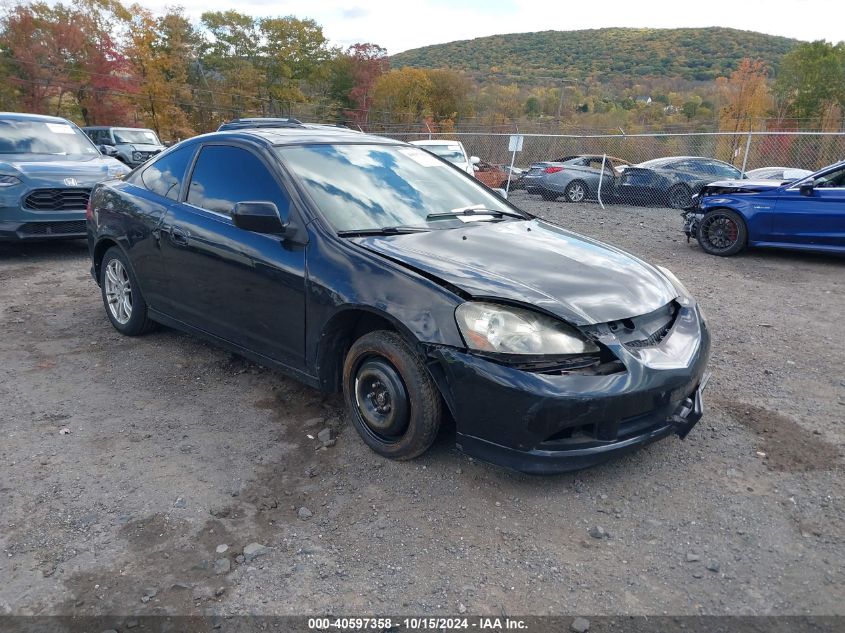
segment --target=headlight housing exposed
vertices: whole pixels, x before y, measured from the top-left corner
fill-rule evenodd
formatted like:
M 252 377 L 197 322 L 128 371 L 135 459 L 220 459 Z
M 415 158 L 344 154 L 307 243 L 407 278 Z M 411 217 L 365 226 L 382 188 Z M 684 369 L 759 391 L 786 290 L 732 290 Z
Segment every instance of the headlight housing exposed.
M 656 267 L 672 284 L 679 294 L 678 301 L 682 306 L 688 306 L 694 303 L 694 300 L 691 294 L 678 278 L 667 268 L 658 265 Z
M 21 183 L 20 179 L 14 176 L 10 175 L 0 175 L 0 188 L 10 187 Z
M 516 307 L 484 302 L 465 302 L 456 308 L 456 320 L 464 340 L 469 349 L 480 352 L 499 355 L 512 355 L 540 357 L 594 354 L 600 351 L 598 346 L 574 329 L 554 318 L 532 311 Z

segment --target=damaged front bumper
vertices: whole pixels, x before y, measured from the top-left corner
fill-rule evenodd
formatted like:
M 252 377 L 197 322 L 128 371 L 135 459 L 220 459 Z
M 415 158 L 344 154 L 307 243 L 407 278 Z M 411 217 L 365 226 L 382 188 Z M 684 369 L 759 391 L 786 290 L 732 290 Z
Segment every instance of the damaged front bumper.
M 538 474 L 551 474 L 586 468 L 672 434 L 684 438 L 701 418 L 703 413 L 702 393 L 707 382 L 706 364 L 709 357 L 710 335 L 697 307 L 692 305 L 681 311 L 671 332 L 659 345 L 652 348 L 630 349 L 610 338 L 602 341 L 624 364 L 625 370 L 606 375 L 588 375 L 573 373 L 554 375 L 524 371 L 451 348 L 432 350 L 432 372 L 456 420 L 457 444 L 462 451 L 474 457 L 520 471 Z

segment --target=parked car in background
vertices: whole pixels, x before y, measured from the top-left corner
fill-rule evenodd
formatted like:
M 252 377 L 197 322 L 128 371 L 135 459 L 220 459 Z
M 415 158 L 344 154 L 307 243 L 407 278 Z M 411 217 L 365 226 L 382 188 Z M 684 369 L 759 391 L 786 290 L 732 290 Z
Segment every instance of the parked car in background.
M 475 177 L 489 187 L 496 189 L 503 189 L 507 186 L 508 175 L 501 167 L 482 161 L 478 161 L 474 166 L 474 173 Z
M 128 173 L 130 168 L 116 160 L 102 155 L 87 136 L 76 125 L 62 118 L 18 113 L 0 113 L 0 241 L 80 238 L 85 236 L 85 212 L 91 189 L 96 183 Z
M 711 336 L 698 305 L 672 273 L 613 248 L 530 216 L 423 149 L 381 137 L 304 125 L 297 128 L 251 129 L 205 135 L 181 142 L 123 180 L 102 184 L 92 194 L 88 233 L 92 264 L 108 318 L 120 333 L 137 336 L 157 321 L 194 334 L 252 359 L 284 371 L 317 388 L 343 392 L 352 426 L 375 452 L 391 459 L 409 459 L 424 453 L 435 439 L 446 407 L 456 422 L 456 444 L 466 453 L 516 469 L 544 473 L 583 468 L 674 433 L 684 437 L 700 418 Z
M 708 183 L 722 179 L 743 179 L 742 171 L 729 164 L 715 159 L 703 157 L 682 156 L 653 159 L 626 168 L 617 182 L 613 194 L 615 201 L 628 204 L 667 206 L 677 209 L 684 209 L 692 203 L 692 197 L 696 194 Z
M 500 164 L 497 166 L 504 171 L 507 176 L 509 172 L 511 176 L 510 185 L 510 190 L 523 189 L 525 188 L 523 178 L 527 170 L 519 167 L 514 166 L 513 168 L 508 164 Z
M 845 160 L 796 181 L 782 183 L 776 180 L 731 180 L 714 182 L 705 186 L 695 200 L 694 207 L 685 213 L 685 232 L 688 238 L 696 238 L 702 249 L 711 254 L 723 256 L 735 255 L 747 247 L 776 247 L 841 253 L 845 251 Z
M 458 141 L 434 139 L 436 140 L 426 140 L 412 141 L 411 144 L 419 146 L 427 151 L 436 155 L 452 163 L 459 168 L 472 175 L 476 174 L 473 166 L 481 160 L 477 157 L 473 156 L 469 156 L 463 144 Z
M 745 172 L 745 176 L 750 180 L 766 180 L 793 181 L 807 176 L 814 173 L 810 170 L 781 167 L 764 167 Z
M 82 129 L 100 149 L 102 153 L 112 156 L 133 168 L 142 164 L 165 149 L 155 132 L 151 129 L 118 127 L 90 126 Z
M 615 182 L 628 165 L 627 161 L 614 157 L 604 157 L 600 155 L 575 155 L 563 157 L 557 160 L 533 163 L 523 177 L 523 181 L 526 191 L 530 194 L 538 194 L 550 200 L 563 196 L 567 202 L 581 202 L 587 199 L 596 199 L 601 175 L 603 191 L 611 193 Z M 603 158 L 604 160 L 604 173 L 602 177 Z

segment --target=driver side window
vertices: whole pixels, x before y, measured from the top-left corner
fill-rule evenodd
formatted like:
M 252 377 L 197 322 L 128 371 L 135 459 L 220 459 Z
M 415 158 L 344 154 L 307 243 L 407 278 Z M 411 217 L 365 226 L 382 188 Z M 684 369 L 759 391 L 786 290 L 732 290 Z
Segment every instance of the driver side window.
M 265 201 L 275 203 L 282 217 L 287 217 L 289 205 L 288 197 L 264 164 L 255 154 L 243 148 L 225 145 L 210 145 L 202 148 L 192 174 L 186 202 L 197 207 L 222 214 L 231 215 L 235 203 L 247 201 Z
M 822 188 L 845 188 L 845 168 L 841 168 L 816 179 L 815 186 Z

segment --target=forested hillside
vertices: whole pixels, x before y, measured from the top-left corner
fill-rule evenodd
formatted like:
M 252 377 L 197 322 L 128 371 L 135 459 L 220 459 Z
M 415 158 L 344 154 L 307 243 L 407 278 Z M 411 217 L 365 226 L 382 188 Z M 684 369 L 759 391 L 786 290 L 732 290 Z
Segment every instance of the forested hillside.
M 618 28 L 572 31 L 551 31 L 498 35 L 429 46 L 402 52 L 391 57 L 392 67 L 447 68 L 467 71 L 490 79 L 498 75 L 530 78 L 543 76 L 566 78 L 611 80 L 617 78 L 646 77 L 672 78 L 699 81 L 709 81 L 721 76 L 729 76 L 743 58 L 760 59 L 776 69 L 782 56 L 798 44 L 798 40 L 747 31 L 713 27 L 698 29 L 640 29 Z

